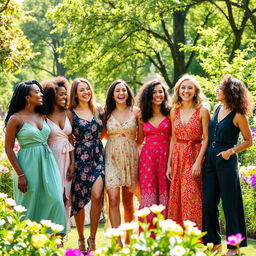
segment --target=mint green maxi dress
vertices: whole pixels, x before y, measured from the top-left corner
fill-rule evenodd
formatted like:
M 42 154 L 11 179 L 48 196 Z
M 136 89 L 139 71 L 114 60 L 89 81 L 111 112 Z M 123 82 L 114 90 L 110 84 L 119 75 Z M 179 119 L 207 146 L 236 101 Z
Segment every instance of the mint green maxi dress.
M 15 172 L 14 175 L 14 199 L 18 205 L 22 205 L 27 208 L 25 219 L 28 219 L 39 222 L 43 219 L 51 220 L 54 223 L 63 225 L 64 229 L 59 233 L 67 233 L 66 222 L 65 209 L 62 196 L 62 191 L 60 173 L 52 152 L 46 143 L 51 130 L 44 120 L 42 129 L 40 130 L 36 127 L 23 121 L 24 123 L 17 135 L 17 139 L 20 145 L 20 149 L 17 155 L 18 162 L 27 180 L 27 193 L 22 193 L 18 188 L 18 178 Z

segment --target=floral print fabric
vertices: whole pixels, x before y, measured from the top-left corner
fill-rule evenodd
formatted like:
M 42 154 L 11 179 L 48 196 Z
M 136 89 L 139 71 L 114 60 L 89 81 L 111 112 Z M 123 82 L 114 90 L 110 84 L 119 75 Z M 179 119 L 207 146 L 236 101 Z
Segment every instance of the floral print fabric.
M 176 142 L 173 149 L 171 161 L 172 179 L 170 190 L 168 213 L 168 218 L 172 219 L 181 225 L 183 225 L 184 220 L 189 220 L 195 222 L 200 230 L 202 228 L 202 188 L 201 175 L 194 179 L 191 174 L 192 167 L 201 149 L 202 131 L 202 127 L 200 119 L 200 109 L 195 110 L 187 124 L 182 124 L 180 116 L 180 110 L 179 108 L 174 111 L 174 123 L 173 127 L 176 139 Z
M 77 116 L 75 112 L 71 110 L 73 117 L 74 122 L 73 129 L 73 134 L 75 139 L 74 143 L 75 151 L 75 177 L 72 183 L 71 194 L 71 216 L 77 213 L 81 209 L 90 201 L 91 193 L 92 188 L 95 181 L 101 176 L 104 182 L 105 177 L 104 170 L 105 169 L 104 164 L 103 146 L 100 139 L 103 125 L 102 124 L 102 116 L 99 117 L 99 121 L 94 118 L 90 121 L 88 121 Z
M 136 141 L 137 123 L 136 118 L 133 112 L 132 112 L 131 116 L 125 123 L 121 124 L 111 115 L 107 122 L 107 126 L 108 140 L 105 148 L 106 182 L 106 189 L 124 186 L 130 187 L 131 191 L 137 195 L 138 193 L 138 181 L 138 166 L 139 154 Z

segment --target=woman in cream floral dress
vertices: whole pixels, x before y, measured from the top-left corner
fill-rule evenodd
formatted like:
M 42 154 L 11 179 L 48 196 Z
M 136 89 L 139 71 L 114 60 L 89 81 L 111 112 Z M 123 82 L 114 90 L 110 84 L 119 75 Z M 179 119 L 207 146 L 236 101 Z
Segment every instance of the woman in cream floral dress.
M 108 91 L 106 102 L 105 118 L 106 124 L 105 122 L 108 138 L 105 150 L 105 170 L 106 174 L 105 183 L 109 200 L 109 215 L 111 226 L 116 229 L 121 224 L 120 203 L 120 187 L 122 192 L 122 200 L 124 208 L 124 218 L 125 222 L 131 222 L 134 218 L 134 204 L 133 200 L 134 196 L 137 192 L 138 165 L 139 155 L 136 138 L 137 138 L 138 124 L 137 120 L 138 114 L 138 108 L 133 107 L 134 99 L 131 90 L 128 86 L 125 81 L 119 79 L 113 82 Z M 118 242 L 121 247 L 123 245 L 120 238 Z M 126 243 L 130 242 L 126 236 Z

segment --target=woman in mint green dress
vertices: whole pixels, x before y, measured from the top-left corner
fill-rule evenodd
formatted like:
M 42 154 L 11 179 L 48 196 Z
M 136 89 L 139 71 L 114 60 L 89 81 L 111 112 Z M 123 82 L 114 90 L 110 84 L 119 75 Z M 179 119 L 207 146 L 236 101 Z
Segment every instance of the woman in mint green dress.
M 14 199 L 18 205 L 23 205 L 27 210 L 25 218 L 39 222 L 43 219 L 47 219 L 57 224 L 61 224 L 64 228 L 60 233 L 66 233 L 66 225 L 65 210 L 62 195 L 61 181 L 59 171 L 53 155 L 47 144 L 47 139 L 51 130 L 44 119 L 43 112 L 43 98 L 42 89 L 39 83 L 34 80 L 19 83 L 15 89 L 9 105 L 9 109 L 5 121 L 6 130 L 5 143 L 5 150 L 11 164 L 16 172 L 14 175 Z M 16 157 L 13 149 L 16 137 L 20 145 L 20 149 Z

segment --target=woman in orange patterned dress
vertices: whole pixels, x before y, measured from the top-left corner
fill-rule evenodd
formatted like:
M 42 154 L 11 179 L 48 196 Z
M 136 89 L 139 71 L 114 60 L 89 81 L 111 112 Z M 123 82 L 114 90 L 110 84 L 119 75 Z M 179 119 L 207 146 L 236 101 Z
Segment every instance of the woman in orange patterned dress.
M 185 220 L 189 220 L 195 222 L 200 230 L 202 229 L 202 186 L 201 175 L 202 163 L 208 142 L 208 125 L 210 117 L 208 109 L 203 106 L 205 97 L 201 90 L 199 82 L 191 75 L 185 74 L 179 79 L 174 88 L 173 103 L 173 107 L 171 112 L 172 132 L 172 137 L 170 147 L 167 172 L 166 175 L 171 182 L 168 209 L 168 218 L 172 219 L 183 226 Z

